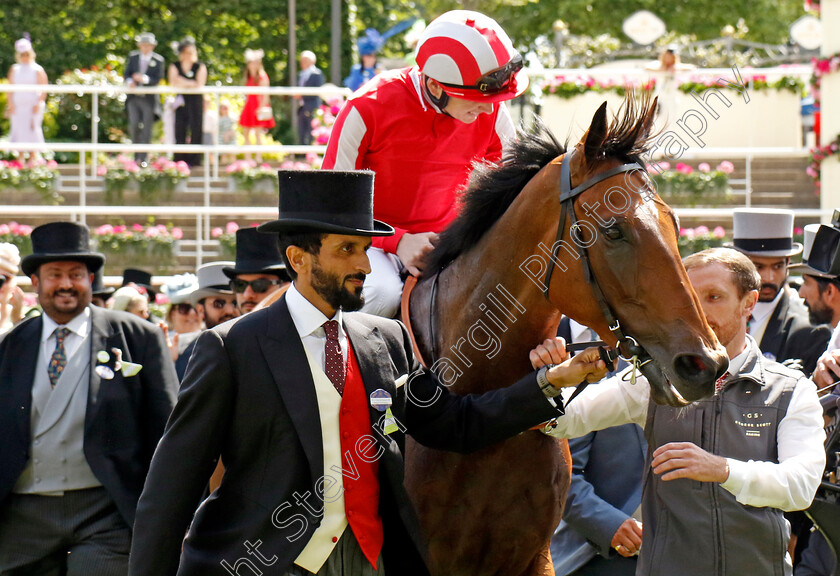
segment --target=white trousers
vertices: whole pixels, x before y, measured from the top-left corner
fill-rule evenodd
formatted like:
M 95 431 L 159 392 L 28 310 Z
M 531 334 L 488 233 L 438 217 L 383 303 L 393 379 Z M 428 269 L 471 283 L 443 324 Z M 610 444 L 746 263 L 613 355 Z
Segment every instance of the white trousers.
M 360 311 L 388 318 L 395 318 L 399 309 L 403 286 L 400 276 L 402 265 L 399 259 L 396 255 L 385 252 L 378 248 L 371 247 L 367 252 L 372 272 L 366 276 L 363 292 L 365 303 Z

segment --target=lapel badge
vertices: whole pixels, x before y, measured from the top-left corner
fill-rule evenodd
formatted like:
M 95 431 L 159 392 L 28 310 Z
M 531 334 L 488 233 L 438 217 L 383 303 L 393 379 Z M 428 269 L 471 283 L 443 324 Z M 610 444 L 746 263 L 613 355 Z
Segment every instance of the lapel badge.
M 103 364 L 95 366 L 95 371 L 97 375 L 101 378 L 105 380 L 110 380 L 114 378 L 114 371 L 109 367 Z
M 373 408 L 381 412 L 387 411 L 393 402 L 391 395 L 386 391 L 380 388 L 370 394 L 370 403 Z

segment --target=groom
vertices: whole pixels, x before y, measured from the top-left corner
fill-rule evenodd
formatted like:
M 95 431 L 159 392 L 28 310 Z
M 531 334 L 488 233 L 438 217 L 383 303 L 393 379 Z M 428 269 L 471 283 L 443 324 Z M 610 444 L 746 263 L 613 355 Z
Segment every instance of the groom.
M 370 268 L 366 253 L 372 237 L 393 234 L 391 227 L 373 219 L 373 172 L 280 171 L 280 219 L 261 225 L 260 231 L 279 235 L 279 245 L 294 283 L 277 303 L 211 329 L 200 336 L 183 382 L 179 399 L 158 449 L 139 505 L 129 573 L 138 576 L 260 574 L 294 575 L 427 575 L 415 512 L 402 485 L 405 432 L 433 448 L 472 451 L 507 438 L 563 413 L 547 397 L 556 395 L 555 386 L 574 385 L 586 377 L 597 378 L 605 372 L 596 350 L 552 369 L 528 376 L 509 387 L 480 396 L 453 396 L 428 373 L 418 370 L 406 329 L 396 321 L 351 311 L 361 307 L 363 281 Z M 227 469 L 221 486 L 194 511 L 220 454 Z

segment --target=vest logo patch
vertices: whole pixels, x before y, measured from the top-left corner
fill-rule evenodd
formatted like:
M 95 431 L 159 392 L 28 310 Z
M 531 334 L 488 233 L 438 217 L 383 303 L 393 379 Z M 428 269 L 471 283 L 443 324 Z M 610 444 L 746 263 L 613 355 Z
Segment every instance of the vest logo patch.
M 769 421 L 764 420 L 764 415 L 760 412 L 747 412 L 741 414 L 741 420 L 736 419 L 734 423 L 743 428 L 746 437 L 753 437 L 760 438 L 761 436 L 762 429 L 770 427 L 772 423 Z

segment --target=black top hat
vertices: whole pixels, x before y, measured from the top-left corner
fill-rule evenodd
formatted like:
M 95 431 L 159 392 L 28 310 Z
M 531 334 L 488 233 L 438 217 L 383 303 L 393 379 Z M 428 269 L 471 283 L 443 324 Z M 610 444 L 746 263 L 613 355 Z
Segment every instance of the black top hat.
M 394 234 L 394 228 L 373 218 L 374 173 L 370 171 L 288 170 L 282 170 L 278 172 L 279 184 L 279 219 L 259 225 L 259 232 L 317 231 L 358 236 L 389 236 Z
M 223 267 L 223 273 L 230 278 L 234 278 L 240 274 L 274 274 L 285 280 L 289 279 L 285 264 L 279 250 L 276 237 L 260 234 L 255 226 L 247 228 L 241 228 L 236 231 L 236 257 L 234 267 Z
M 77 261 L 85 263 L 92 273 L 101 268 L 105 260 L 105 255 L 91 251 L 90 247 L 88 226 L 72 222 L 53 222 L 36 227 L 31 234 L 31 240 L 33 253 L 24 257 L 21 263 L 21 268 L 24 274 L 32 276 L 43 263 L 58 261 Z
M 106 287 L 104 284 L 104 267 L 102 267 L 95 272 L 92 287 L 92 294 L 94 297 L 98 297 L 106 299 L 112 295 L 115 291 L 115 288 L 111 287 Z
M 150 302 L 154 302 L 156 295 L 156 291 L 152 285 L 152 274 L 146 271 L 138 269 L 129 268 L 123 270 L 123 279 L 122 286 L 133 284 L 144 289 L 145 289 L 147 297 Z

